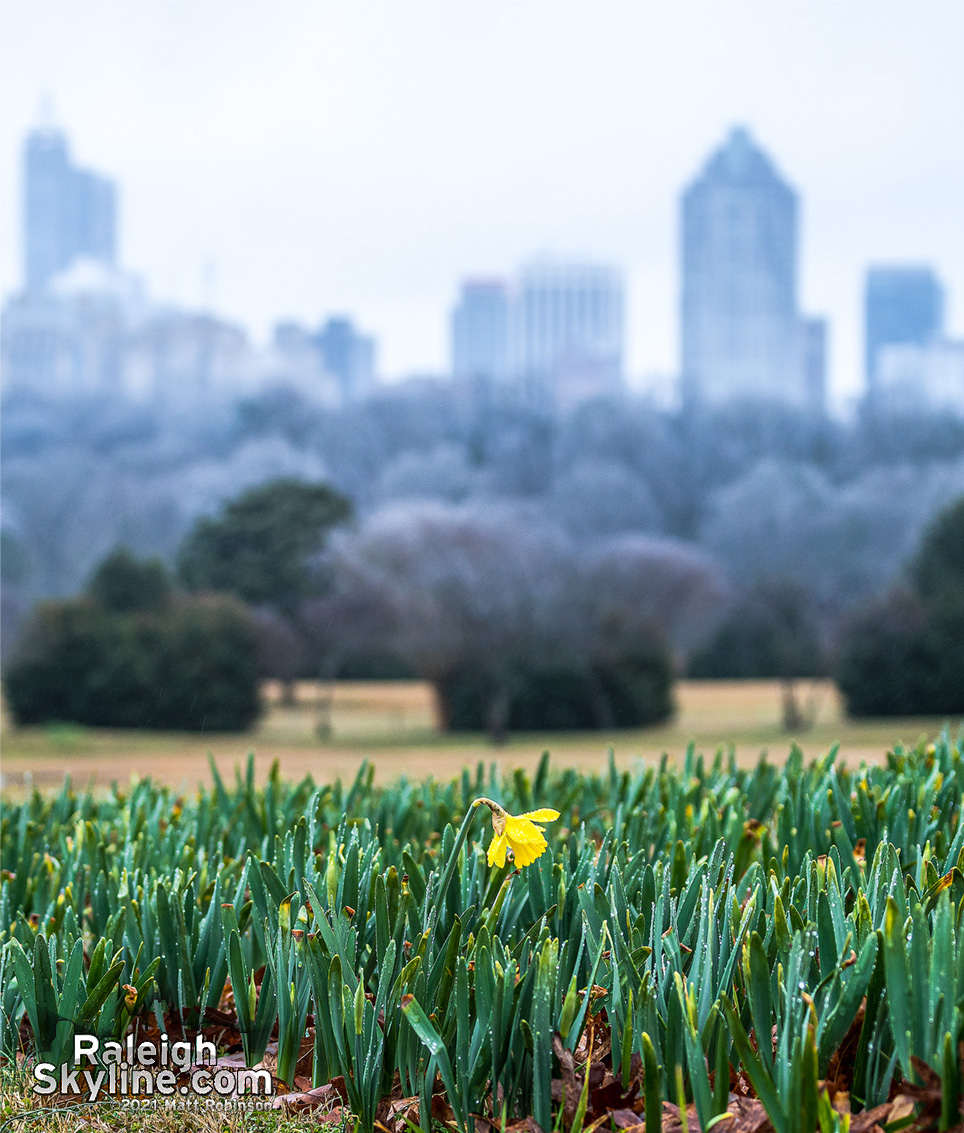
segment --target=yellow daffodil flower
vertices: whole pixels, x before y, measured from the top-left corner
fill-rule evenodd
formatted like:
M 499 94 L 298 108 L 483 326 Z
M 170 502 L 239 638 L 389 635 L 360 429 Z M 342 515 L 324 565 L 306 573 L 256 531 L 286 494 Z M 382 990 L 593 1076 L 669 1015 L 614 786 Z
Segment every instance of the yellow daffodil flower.
M 551 809 L 542 809 L 517 816 L 510 815 L 498 804 L 487 798 L 479 798 L 473 805 L 486 805 L 491 810 L 494 835 L 489 847 L 487 858 L 489 866 L 504 867 L 507 850 L 511 848 L 516 866 L 526 866 L 535 861 L 548 847 L 544 834 L 544 828 L 536 823 L 551 821 L 560 818 L 559 812 Z

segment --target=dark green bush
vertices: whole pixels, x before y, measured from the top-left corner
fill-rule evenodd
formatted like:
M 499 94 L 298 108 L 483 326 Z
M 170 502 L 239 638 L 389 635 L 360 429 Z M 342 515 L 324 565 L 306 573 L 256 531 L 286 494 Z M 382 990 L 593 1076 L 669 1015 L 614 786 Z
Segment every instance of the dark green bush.
M 663 722 L 670 718 L 674 710 L 673 695 L 674 672 L 668 651 L 654 645 L 648 650 L 640 650 L 598 670 L 599 678 L 612 713 L 614 726 L 620 728 L 640 727 Z
M 367 651 L 347 652 L 339 662 L 334 675 L 336 679 L 350 681 L 403 681 L 417 679 L 417 674 L 405 660 L 390 652 Z
M 846 700 L 848 713 L 854 716 L 902 716 L 964 713 L 964 603 L 948 599 L 930 607 L 913 591 L 899 589 L 872 603 L 851 621 L 842 640 L 835 678 Z
M 623 658 L 613 663 L 582 669 L 546 668 L 527 671 L 512 701 L 509 716 L 509 729 L 519 731 L 554 730 L 558 731 L 640 727 L 661 722 L 671 716 L 673 675 L 668 656 L 654 649 L 649 653 Z
M 269 606 L 293 621 L 301 604 L 324 590 L 324 577 L 317 559 L 331 529 L 351 518 L 352 503 L 326 484 L 281 478 L 248 489 L 238 497 L 226 503 L 218 517 L 201 517 L 183 541 L 178 552 L 178 571 L 182 584 L 191 591 L 214 591 L 234 594 L 249 604 Z
M 938 515 L 925 534 L 909 569 L 910 587 L 898 588 L 867 606 L 848 624 L 840 644 L 835 674 L 851 715 L 964 715 L 964 497 Z
M 589 730 L 603 726 L 603 713 L 596 710 L 601 691 L 593 671 L 574 668 L 548 667 L 528 669 L 521 674 L 516 690 L 510 701 L 508 724 L 509 730 L 522 731 L 546 730 L 551 731 Z
M 152 696 L 152 671 L 147 657 L 143 652 L 139 622 L 134 618 L 108 613 L 90 598 L 67 601 L 53 601 L 40 604 L 26 623 L 15 658 L 7 665 L 4 678 L 7 701 L 15 720 L 22 725 L 58 721 L 123 727 L 137 724 L 143 703 Z
M 221 595 L 203 595 L 191 600 L 182 599 L 164 625 L 158 644 L 156 667 L 157 681 L 153 717 L 146 726 L 168 729 L 214 731 L 239 731 L 247 729 L 259 715 L 260 707 L 255 628 L 246 609 L 239 601 Z
M 641 727 L 666 720 L 673 711 L 672 693 L 673 673 L 668 653 L 661 647 L 654 646 L 615 661 L 590 665 L 529 665 L 518 670 L 503 684 L 509 699 L 505 723 L 509 731 L 559 731 Z M 468 667 L 454 671 L 437 688 L 448 727 L 454 731 L 491 731 L 493 706 L 499 691 L 492 676 Z
M 936 599 L 950 592 L 964 594 L 964 496 L 938 514 L 925 533 L 916 556 L 911 565 L 911 576 L 918 592 L 926 599 Z
M 87 588 L 87 593 L 106 609 L 119 613 L 159 611 L 169 607 L 172 594 L 172 584 L 164 564 L 157 558 L 138 560 L 127 548 L 119 547 L 100 563 L 92 575 Z
M 934 707 L 930 711 L 940 714 L 964 714 L 964 592 L 955 593 L 949 590 L 931 604 L 929 622 L 931 646 L 938 660 L 932 688 Z
M 705 679 L 790 679 L 823 676 L 826 670 L 818 629 L 807 595 L 794 585 L 756 587 L 735 603 L 720 623 L 710 641 L 692 656 L 688 668 L 689 677 Z
M 237 731 L 247 729 L 260 713 L 254 629 L 247 611 L 236 601 L 220 597 L 177 598 L 163 612 L 121 613 L 108 610 L 89 596 L 74 600 L 42 603 L 31 617 L 16 655 L 4 673 L 7 701 L 15 720 L 22 725 L 64 721 L 91 726 L 182 730 Z

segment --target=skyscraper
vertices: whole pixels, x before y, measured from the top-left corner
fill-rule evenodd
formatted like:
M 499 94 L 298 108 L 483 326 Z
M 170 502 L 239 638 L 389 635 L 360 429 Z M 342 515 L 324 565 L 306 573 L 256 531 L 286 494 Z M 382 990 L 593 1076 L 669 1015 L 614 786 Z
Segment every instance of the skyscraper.
M 804 318 L 802 322 L 803 348 L 803 373 L 807 401 L 810 407 L 817 411 L 822 410 L 826 403 L 826 375 L 827 341 L 828 335 L 826 318 Z
M 933 270 L 926 266 L 883 266 L 868 269 L 865 290 L 865 350 L 867 389 L 870 396 L 875 393 L 878 384 L 881 352 L 884 347 L 895 345 L 909 345 L 922 346 L 941 335 L 943 326 L 944 293 L 942 285 Z
M 44 127 L 29 134 L 24 147 L 24 276 L 27 289 L 31 291 L 43 289 L 55 275 L 80 257 L 88 257 L 110 265 L 114 263 L 116 243 L 116 190 L 112 182 L 94 173 L 77 168 L 71 162 L 66 136 L 59 130 Z
M 510 329 L 510 302 L 508 285 L 500 280 L 474 279 L 463 282 L 459 303 L 453 311 L 451 323 L 452 373 L 456 380 L 478 380 L 491 383 L 503 383 L 510 375 L 509 339 Z
M 816 329 L 807 330 L 797 308 L 797 194 L 779 175 L 768 156 L 754 144 L 745 128 L 734 128 L 725 144 L 712 154 L 700 175 L 687 187 L 682 198 L 682 381 L 685 400 L 718 401 L 740 396 L 775 398 L 811 406 L 813 390 L 823 388 L 823 378 L 811 370 L 819 354 Z
M 609 266 L 538 259 L 521 268 L 513 334 L 514 369 L 534 396 L 563 407 L 593 396 L 619 393 L 623 384 L 623 287 L 620 273 Z
M 361 400 L 370 393 L 374 385 L 375 343 L 373 338 L 359 333 L 350 319 L 346 317 L 330 317 L 313 338 L 320 353 L 326 370 L 337 379 L 343 401 L 350 402 Z
M 882 346 L 876 359 L 874 402 L 881 407 L 906 411 L 949 411 L 964 417 L 964 342 L 935 337 L 925 344 L 893 343 Z

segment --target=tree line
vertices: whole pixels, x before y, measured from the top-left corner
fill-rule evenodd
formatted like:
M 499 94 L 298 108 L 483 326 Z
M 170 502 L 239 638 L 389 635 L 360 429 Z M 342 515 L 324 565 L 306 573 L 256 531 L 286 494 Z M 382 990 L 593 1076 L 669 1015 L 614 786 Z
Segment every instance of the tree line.
M 531 501 L 449 502 L 411 498 L 358 517 L 350 500 L 329 485 L 283 478 L 243 491 L 214 515 L 198 519 L 178 547 L 173 572 L 159 558 L 140 559 L 122 547 L 98 566 L 80 597 L 42 602 L 28 619 L 5 673 L 8 703 L 21 724 L 59 719 L 99 725 L 220 730 L 246 729 L 258 715 L 258 678 L 415 676 L 433 682 L 448 729 L 485 731 L 498 743 L 511 731 L 638 727 L 668 718 L 675 675 L 780 677 L 785 683 L 787 727 L 803 726 L 791 689 L 797 678 L 833 671 L 854 714 L 964 713 L 964 496 L 934 519 L 897 583 L 845 618 L 834 651 L 825 651 L 807 594 L 791 579 L 756 583 L 736 595 L 715 561 L 691 543 L 663 535 L 620 533 L 581 540 Z
M 25 394 L 4 397 L 0 422 L 2 486 L 3 637 L 8 646 L 35 600 L 76 594 L 99 562 L 118 544 L 173 567 L 178 548 L 199 518 L 212 515 L 245 488 L 283 477 L 328 484 L 349 499 L 360 521 L 387 507 L 417 500 L 476 508 L 528 506 L 579 543 L 627 535 L 678 540 L 712 559 L 735 596 L 759 585 L 793 583 L 806 593 L 826 645 L 842 617 L 897 578 L 933 515 L 964 490 L 964 421 L 920 412 L 886 416 L 866 411 L 843 423 L 777 404 L 747 402 L 683 413 L 662 409 L 641 398 L 601 399 L 552 415 L 507 392 L 425 383 L 388 388 L 363 404 L 325 409 L 291 390 L 277 389 L 243 402 L 214 402 L 202 413 L 92 398 L 49 399 Z

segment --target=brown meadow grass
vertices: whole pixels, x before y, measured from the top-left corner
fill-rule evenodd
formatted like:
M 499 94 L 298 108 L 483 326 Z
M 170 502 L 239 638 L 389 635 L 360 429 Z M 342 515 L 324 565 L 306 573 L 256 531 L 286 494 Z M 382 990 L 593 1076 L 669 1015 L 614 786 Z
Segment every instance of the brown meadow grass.
M 64 725 L 17 729 L 4 712 L 0 729 L 3 791 L 15 796 L 31 786 L 57 788 L 69 773 L 77 786 L 128 781 L 132 775 L 149 776 L 184 791 L 210 779 L 208 752 L 223 774 L 229 774 L 254 751 L 258 777 L 264 777 L 276 759 L 284 776 L 298 778 L 309 772 L 317 780 L 352 777 L 364 757 L 374 761 L 377 779 L 385 784 L 402 776 L 447 778 L 459 773 L 463 767 L 495 759 L 506 767 L 534 767 L 543 751 L 549 749 L 557 762 L 587 770 L 604 765 L 610 746 L 619 765 L 658 760 L 663 753 L 680 760 L 690 742 L 707 755 L 732 745 L 741 764 L 753 764 L 765 750 L 773 760 L 784 759 L 793 740 L 812 758 L 838 742 L 846 762 L 879 761 L 896 743 L 913 744 L 923 735 L 934 735 L 946 721 L 933 718 L 848 720 L 835 687 L 828 681 L 800 682 L 799 699 L 814 717 L 812 727 L 793 735 L 782 729 L 780 683 L 773 681 L 682 681 L 676 688 L 676 716 L 664 725 L 632 731 L 513 735 L 504 747 L 492 747 L 484 736 L 440 733 L 433 689 L 421 682 L 300 682 L 294 705 L 284 705 L 277 684 L 265 685 L 267 711 L 256 727 L 244 734 L 154 732 L 78 728 Z

